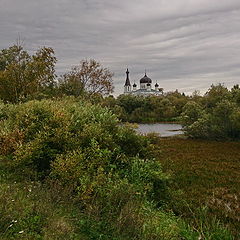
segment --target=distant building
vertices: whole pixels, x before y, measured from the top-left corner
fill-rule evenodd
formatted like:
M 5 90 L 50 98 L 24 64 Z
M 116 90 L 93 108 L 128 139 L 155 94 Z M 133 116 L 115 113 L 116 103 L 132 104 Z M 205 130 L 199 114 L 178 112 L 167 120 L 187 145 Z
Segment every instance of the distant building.
M 145 96 L 153 95 L 158 96 L 163 94 L 163 89 L 158 87 L 160 86 L 158 84 L 156 81 L 155 87 L 156 88 L 152 89 L 152 80 L 147 76 L 146 71 L 144 77 L 140 79 L 140 87 L 141 88 L 137 89 L 137 83 L 136 85 L 135 81 L 133 85 L 131 85 L 129 77 L 129 71 L 127 68 L 126 75 L 126 79 L 124 87 L 124 94 L 138 95 Z

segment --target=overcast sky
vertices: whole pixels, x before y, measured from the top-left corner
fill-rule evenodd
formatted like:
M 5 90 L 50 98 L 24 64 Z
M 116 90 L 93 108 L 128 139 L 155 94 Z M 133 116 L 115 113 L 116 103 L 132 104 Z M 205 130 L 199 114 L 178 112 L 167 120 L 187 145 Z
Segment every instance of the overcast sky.
M 15 43 L 18 36 L 23 40 L 25 48 L 30 51 L 34 51 L 43 46 L 54 47 L 58 61 L 56 69 L 58 74 L 66 72 L 73 66 L 78 64 L 80 60 L 94 58 L 115 73 L 114 79 L 115 95 L 122 93 L 125 80 L 126 67 L 129 67 L 131 84 L 135 80 L 139 87 L 139 79 L 143 76 L 146 68 L 149 76 L 155 84 L 156 79 L 166 92 L 177 89 L 181 92 L 190 93 L 197 89 L 204 93 L 212 83 L 223 83 L 229 87 L 240 82 L 240 0 L 40 0 L 0 0 L 0 48 L 6 48 Z

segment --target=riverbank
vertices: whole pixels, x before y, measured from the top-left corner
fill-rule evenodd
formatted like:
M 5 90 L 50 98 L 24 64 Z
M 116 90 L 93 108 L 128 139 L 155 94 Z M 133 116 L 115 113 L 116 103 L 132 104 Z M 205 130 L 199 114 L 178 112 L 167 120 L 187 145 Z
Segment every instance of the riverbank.
M 172 204 L 171 207 L 177 215 L 182 215 L 190 224 L 199 225 L 202 217 L 209 222 L 216 218 L 218 219 L 233 232 L 237 239 L 239 239 L 240 219 L 240 208 L 239 204 L 240 194 L 240 142 L 224 142 L 208 141 L 174 138 L 160 138 L 156 144 L 160 152 L 157 156 L 163 167 L 164 171 L 168 172 L 172 177 L 172 181 L 170 187 L 174 193 L 171 197 Z M 203 209 L 204 213 L 199 209 L 200 205 Z

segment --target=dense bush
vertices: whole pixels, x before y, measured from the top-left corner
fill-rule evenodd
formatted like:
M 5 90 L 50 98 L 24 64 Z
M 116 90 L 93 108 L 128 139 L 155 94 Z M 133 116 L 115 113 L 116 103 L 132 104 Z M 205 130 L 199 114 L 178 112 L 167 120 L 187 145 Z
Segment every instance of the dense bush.
M 1 105 L 0 140 L 1 145 L 0 152 L 2 156 L 7 159 L 15 170 L 31 179 L 38 178 L 42 180 L 47 177 L 71 189 L 80 207 L 79 209 L 82 213 L 82 217 L 79 221 L 81 231 L 90 231 L 86 233 L 92 239 L 120 239 L 179 239 L 186 230 L 191 235 L 192 233 L 177 218 L 158 209 L 167 197 L 167 185 L 168 177 L 162 172 L 160 164 L 151 157 L 151 145 L 146 137 L 137 135 L 133 129 L 119 123 L 116 117 L 107 109 L 84 102 L 79 102 L 75 99 L 69 98 L 57 101 L 46 100 L 29 102 L 17 105 Z
M 198 103 L 193 101 L 188 103 L 184 106 L 181 118 L 186 134 L 190 136 L 195 138 L 216 139 L 240 139 L 240 103 L 238 97 L 240 93 L 240 90 L 237 86 L 230 91 L 221 84 L 216 86 L 212 86 L 209 90 L 205 95 L 201 102 Z
M 122 121 L 148 123 L 167 121 L 176 121 L 176 117 L 180 115 L 184 106 L 190 98 L 182 94 L 177 91 L 171 92 L 165 94 L 161 96 L 150 96 L 146 97 L 142 96 L 126 95 L 121 95 L 116 99 L 111 96 L 107 97 L 108 98 L 103 99 L 101 104 L 110 108 Z

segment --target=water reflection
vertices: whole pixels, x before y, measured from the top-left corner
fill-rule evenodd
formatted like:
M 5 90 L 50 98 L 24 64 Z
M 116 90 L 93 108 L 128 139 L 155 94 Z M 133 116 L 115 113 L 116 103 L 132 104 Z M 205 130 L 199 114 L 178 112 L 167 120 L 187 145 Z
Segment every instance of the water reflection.
M 163 123 L 160 123 L 156 124 L 138 124 L 139 127 L 135 130 L 138 132 L 142 134 L 152 133 L 153 132 L 158 133 L 163 137 L 175 136 L 176 135 L 183 134 L 182 128 L 183 127 L 179 124 Z

